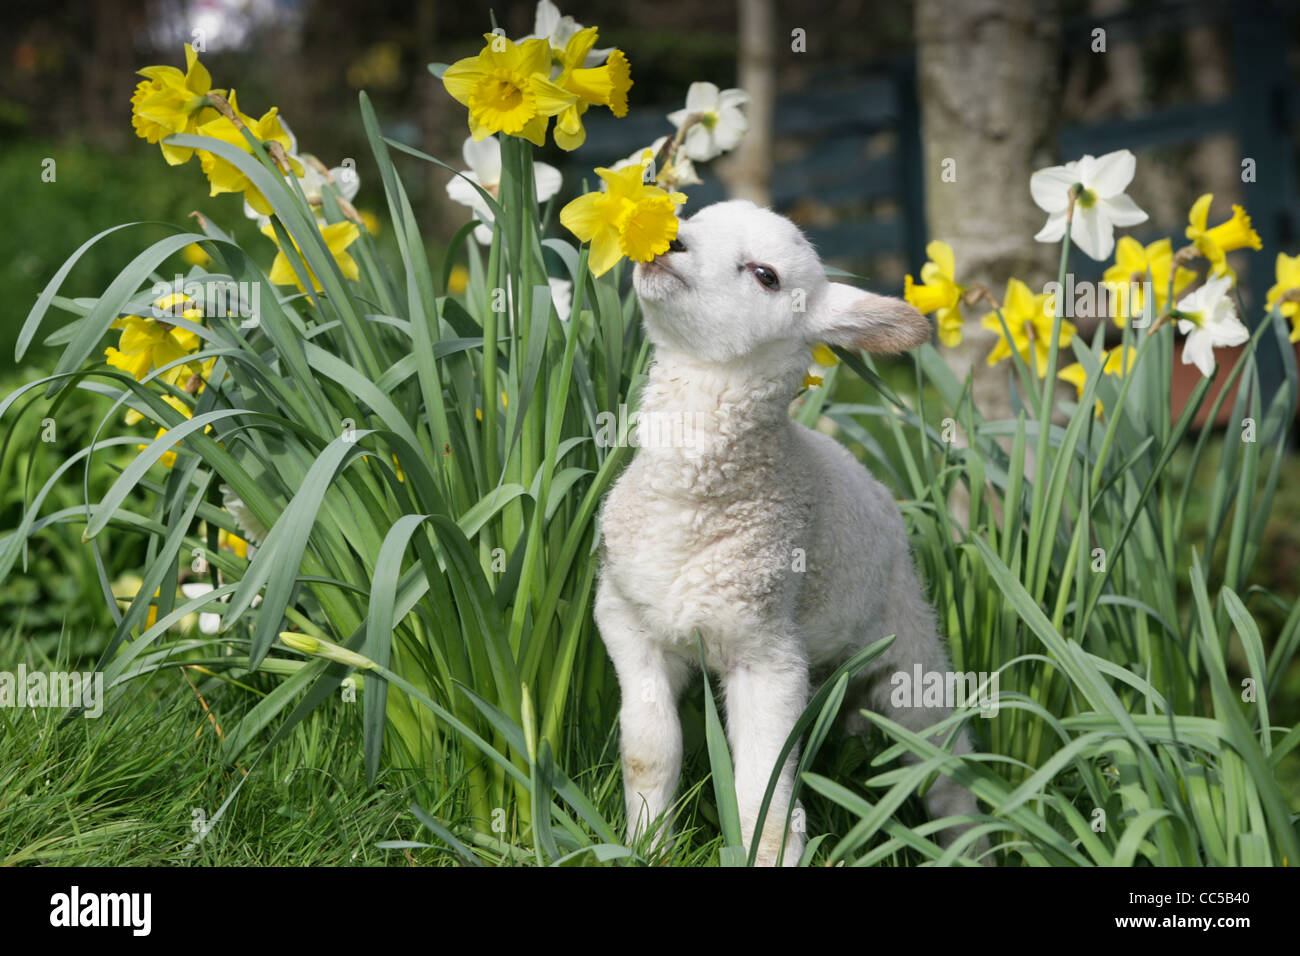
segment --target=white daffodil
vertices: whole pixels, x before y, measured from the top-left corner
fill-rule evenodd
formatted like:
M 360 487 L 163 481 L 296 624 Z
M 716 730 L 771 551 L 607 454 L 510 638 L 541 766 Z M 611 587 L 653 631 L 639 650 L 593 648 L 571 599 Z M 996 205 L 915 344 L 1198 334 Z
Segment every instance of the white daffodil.
M 207 635 L 213 635 L 219 633 L 221 622 L 221 615 L 215 612 L 201 611 L 198 623 L 200 632 Z M 181 591 L 188 600 L 200 597 L 214 590 L 213 585 L 206 583 L 193 582 L 180 585 Z
M 254 555 L 255 549 L 265 541 L 268 531 L 231 487 L 223 483 L 219 487 L 225 509 L 232 516 L 241 536 L 249 545 L 247 556 L 250 561 Z
M 1250 334 L 1238 317 L 1228 293 L 1233 283 L 1233 276 L 1225 275 L 1210 278 L 1200 287 L 1182 299 L 1177 306 L 1178 329 L 1186 335 L 1183 345 L 1182 360 L 1184 364 L 1194 364 L 1205 378 L 1213 374 L 1215 365 L 1214 348 L 1241 345 L 1248 341 Z
M 566 321 L 570 318 L 572 307 L 572 284 L 570 280 L 548 277 L 548 283 L 558 316 L 561 321 Z
M 698 185 L 702 182 L 696 173 L 692 161 L 684 156 L 679 156 L 676 162 L 671 163 L 657 170 L 655 182 L 666 190 L 673 191 L 689 185 Z M 610 169 L 617 171 L 629 166 L 644 164 L 645 148 L 634 153 L 627 158 L 614 164 Z M 668 137 L 659 137 L 649 148 L 652 158 L 658 156 Z M 607 184 L 602 180 L 600 188 L 605 189 Z
M 715 84 L 695 81 L 689 88 L 685 108 L 671 114 L 667 117 L 679 130 L 690 121 L 683 143 L 682 151 L 687 158 L 697 161 L 707 161 L 735 148 L 748 128 L 748 121 L 740 108 L 749 101 L 748 94 L 738 88 L 720 91 Z
M 1071 237 L 1083 252 L 1099 262 L 1109 259 L 1114 248 L 1114 226 L 1126 227 L 1145 222 L 1148 217 L 1124 191 L 1133 178 L 1136 160 L 1131 150 L 1120 150 L 1098 157 L 1087 155 L 1076 161 L 1036 171 L 1030 178 L 1030 190 L 1035 203 L 1049 215 L 1046 224 L 1034 238 L 1042 242 L 1058 242 L 1065 234 L 1070 188 L 1078 187 L 1071 227 Z
M 242 545 L 247 547 L 242 555 L 251 561 L 256 553 L 257 545 L 264 541 L 268 532 L 236 494 L 231 487 L 223 483 L 219 487 L 224 507 L 233 519 L 242 536 Z M 198 614 L 198 625 L 201 633 L 211 635 L 219 633 L 222 621 L 221 613 L 203 611 Z M 206 582 L 189 582 L 181 585 L 181 591 L 187 599 L 198 598 L 214 590 L 213 586 Z M 222 547 L 231 547 L 238 556 L 241 550 L 231 544 L 224 528 L 221 532 Z M 185 627 L 192 627 L 192 615 L 188 615 L 183 623 Z M 259 594 L 253 599 L 252 606 L 256 607 L 262 602 Z M 223 580 L 218 570 L 218 581 Z M 227 602 L 223 596 L 221 603 Z
M 558 316 L 561 321 L 568 321 L 572 308 L 572 281 L 553 277 L 548 277 L 547 280 L 552 300 Z M 514 311 L 512 286 L 507 278 L 506 291 L 506 313 L 510 321 L 512 331 Z
M 315 207 L 323 203 L 323 194 L 326 183 L 331 180 L 338 189 L 342 198 L 350 202 L 354 199 L 359 189 L 360 181 L 354 166 L 339 166 L 329 169 L 328 178 L 320 172 L 313 162 L 313 157 L 303 157 L 305 173 L 299 180 L 300 184 L 309 203 Z M 318 169 L 324 169 L 323 164 Z
M 498 195 L 501 173 L 501 158 L 500 143 L 496 137 L 487 137 L 477 143 L 470 137 L 465 140 L 462 151 L 465 163 L 469 168 L 463 172 L 463 176 L 453 176 L 446 185 L 447 194 L 453 201 L 470 207 L 481 224 L 473 232 L 480 243 L 486 245 L 491 244 L 493 214 L 479 193 L 465 179 L 475 182 L 494 198 Z M 534 175 L 537 202 L 543 203 L 560 191 L 562 180 L 560 172 L 548 164 L 534 162 Z
M 556 5 L 550 0 L 539 0 L 535 12 L 534 33 L 522 39 L 547 39 L 554 55 L 563 54 L 570 38 L 585 27 L 581 24 L 577 23 L 572 16 L 562 15 Z M 604 62 L 614 48 L 592 49 L 585 58 L 583 66 L 588 68 L 597 66 Z

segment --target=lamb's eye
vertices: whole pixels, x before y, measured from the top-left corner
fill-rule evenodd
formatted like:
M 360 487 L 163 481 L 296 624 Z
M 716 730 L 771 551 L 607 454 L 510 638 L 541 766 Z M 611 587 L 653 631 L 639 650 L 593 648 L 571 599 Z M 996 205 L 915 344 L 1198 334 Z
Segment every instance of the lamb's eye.
M 780 287 L 779 278 L 775 270 L 768 266 L 755 264 L 750 266 L 750 270 L 758 282 L 765 288 L 770 291 L 778 291 Z

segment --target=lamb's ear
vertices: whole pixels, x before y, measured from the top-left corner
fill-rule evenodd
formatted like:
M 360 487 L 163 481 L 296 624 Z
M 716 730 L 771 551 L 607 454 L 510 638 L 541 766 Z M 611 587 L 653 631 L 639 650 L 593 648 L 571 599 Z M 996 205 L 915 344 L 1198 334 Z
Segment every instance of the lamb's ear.
M 819 342 L 881 354 L 896 354 L 923 345 L 931 336 L 931 326 L 927 319 L 910 304 L 901 299 L 874 294 L 845 284 L 832 282 L 822 298 L 817 310 L 809 316 L 809 342 Z

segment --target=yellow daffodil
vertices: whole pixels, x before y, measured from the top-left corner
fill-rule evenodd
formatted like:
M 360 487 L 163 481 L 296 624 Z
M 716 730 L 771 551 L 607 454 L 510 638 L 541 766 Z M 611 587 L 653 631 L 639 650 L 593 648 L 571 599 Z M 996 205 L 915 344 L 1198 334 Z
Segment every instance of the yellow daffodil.
M 111 581 L 111 590 L 114 597 L 124 610 L 129 606 L 140 592 L 143 586 L 143 580 L 140 575 L 132 573 L 126 573 Z M 145 628 L 151 627 L 157 622 L 157 608 L 156 604 L 150 603 Z M 160 589 L 155 591 L 153 597 L 157 599 L 160 595 Z
M 236 556 L 242 559 L 246 558 L 248 553 L 249 543 L 241 537 L 221 529 L 218 535 L 218 547 L 228 549 Z
M 181 253 L 184 260 L 189 264 L 195 266 L 205 266 L 212 260 L 208 254 L 201 246 L 196 243 L 192 243 L 182 249 Z
M 151 66 L 138 71 L 145 79 L 138 83 L 132 98 L 132 124 L 138 136 L 151 143 L 158 143 L 167 162 L 175 166 L 187 162 L 193 154 L 192 148 L 169 145 L 161 142 L 164 137 L 174 134 L 193 133 L 201 122 L 217 114 L 210 107 L 206 96 L 211 90 L 210 73 L 199 61 L 196 53 L 190 44 L 185 44 L 187 67 L 185 74 L 173 66 Z
M 452 267 L 448 277 L 448 291 L 453 294 L 460 294 L 466 291 L 468 287 L 470 276 L 468 269 L 464 265 L 457 264 Z
M 1120 346 L 1102 353 L 1100 364 L 1102 374 L 1121 378 L 1129 373 L 1138 350 L 1130 346 Z M 1087 372 L 1082 364 L 1075 363 L 1061 370 L 1057 377 L 1075 386 L 1079 396 L 1081 398 L 1087 382 Z M 1100 417 L 1104 410 L 1101 400 L 1095 402 L 1094 415 Z
M 583 144 L 586 135 L 581 118 L 590 105 L 606 105 L 617 118 L 627 114 L 627 94 L 632 84 L 629 62 L 619 49 L 612 50 L 605 65 L 592 68 L 582 68 L 597 38 L 597 28 L 590 27 L 579 31 L 569 38 L 560 60 L 562 71 L 556 83 L 577 97 L 576 101 L 559 114 L 554 133 L 555 143 L 564 150 L 574 150 Z
M 164 401 L 183 415 L 186 419 L 194 417 L 192 411 L 186 403 L 171 395 L 163 396 Z M 174 467 L 177 457 L 175 452 L 168 450 L 159 458 L 166 468 Z M 169 428 L 160 426 L 155 436 L 155 440 L 167 432 Z M 139 451 L 145 450 L 148 446 L 144 444 L 136 446 Z M 205 431 L 210 431 L 212 427 L 208 426 Z M 136 416 L 138 420 L 144 416 Z
M 476 142 L 498 132 L 525 138 L 538 146 L 543 146 L 549 117 L 557 115 L 577 102 L 577 95 L 548 80 L 551 64 L 550 44 L 546 39 L 533 39 L 517 44 L 501 36 L 486 34 L 487 46 L 476 56 L 463 59 L 448 67 L 441 78 L 450 95 L 469 109 L 469 127 Z
M 1021 355 L 1035 374 L 1041 377 L 1046 373 L 1054 321 L 1054 297 L 1049 294 L 1035 294 L 1020 280 L 1011 278 L 1008 283 L 1001 312 L 1011 336 L 1008 340 L 996 312 L 990 312 L 982 320 L 983 327 L 999 334 L 999 339 L 986 360 L 990 366 L 1010 356 L 1013 350 Z M 1068 345 L 1077 329 L 1071 322 L 1062 319 L 1059 343 L 1060 349 Z
M 249 205 L 262 215 L 270 215 L 273 209 L 265 196 L 254 186 L 248 176 L 232 163 L 208 151 L 200 150 L 200 160 L 203 171 L 210 181 L 210 196 L 231 192 L 242 192 Z M 263 142 L 277 142 L 289 153 L 294 142 L 278 117 L 278 109 L 273 107 L 256 120 L 240 112 L 237 106 L 235 94 L 232 90 L 229 99 L 231 109 L 254 137 Z M 196 133 L 220 140 L 251 154 L 252 150 L 240 129 L 226 116 L 219 116 L 199 126 Z M 305 174 L 305 168 L 301 162 L 289 155 L 289 163 L 295 175 L 300 177 Z
M 819 343 L 812 348 L 812 356 L 815 362 L 824 367 L 832 367 L 839 364 L 839 359 L 831 349 L 825 343 Z
M 1163 313 L 1168 300 L 1170 270 L 1174 268 L 1174 258 L 1171 241 L 1167 238 L 1156 241 L 1144 247 L 1129 235 L 1118 239 L 1115 263 L 1104 272 L 1103 281 L 1108 291 L 1112 318 L 1122 328 L 1132 316 L 1142 317 L 1146 308 L 1143 289 L 1149 280 L 1154 302 L 1151 320 Z M 1196 279 L 1196 272 L 1178 266 L 1174 276 L 1174 297 L 1178 296 Z
M 127 372 L 139 381 L 143 380 L 152 369 L 163 367 L 192 353 L 200 346 L 199 335 L 186 329 L 171 326 L 153 319 L 136 316 L 128 316 L 120 320 L 122 330 L 117 347 L 109 347 L 104 351 L 108 364 Z M 197 363 L 176 366 L 159 377 L 171 385 L 183 385 L 197 369 Z M 189 313 L 198 310 L 187 310 L 186 318 L 192 317 Z
M 189 320 L 197 322 L 203 318 L 203 311 L 195 305 L 193 298 L 183 293 L 177 292 L 166 295 L 154 302 L 155 317 L 165 318 L 168 316 L 177 315 Z
M 1292 326 L 1290 342 L 1300 342 L 1300 255 L 1287 257 L 1284 253 L 1279 253 L 1276 260 L 1275 273 L 1276 283 L 1268 291 L 1266 305 L 1270 311 L 1276 307 L 1282 315 L 1290 319 Z
M 500 394 L 503 409 L 508 408 L 508 396 L 506 392 L 502 391 Z M 482 421 L 483 417 L 482 408 L 476 408 L 475 411 L 476 417 L 478 421 Z
M 686 201 L 686 195 L 643 183 L 644 173 L 652 158 L 648 149 L 640 162 L 618 171 L 605 168 L 595 170 L 607 186 L 605 191 L 588 193 L 572 201 L 561 210 L 559 221 L 581 241 L 590 243 L 589 268 L 594 276 L 602 275 L 624 256 L 634 261 L 645 262 L 667 251 L 678 230 L 676 208 Z
M 929 243 L 926 248 L 929 259 L 921 269 L 922 284 L 917 285 L 909 274 L 905 278 L 904 298 L 923 314 L 936 313 L 939 339 L 945 346 L 954 347 L 960 344 L 962 337 L 962 316 L 960 310 L 960 301 L 964 288 L 955 282 L 955 260 L 951 247 L 946 243 L 937 240 Z
M 355 261 L 345 249 L 360 237 L 360 231 L 356 224 L 351 222 L 342 222 L 318 227 L 329 250 L 344 277 L 354 281 L 359 279 L 359 270 Z M 273 263 L 269 276 L 272 282 L 279 285 L 297 285 L 301 291 L 305 290 L 284 252 L 281 248 Z M 312 282 L 314 291 L 321 291 L 320 281 L 304 260 L 304 265 Z M 272 227 L 268 225 L 262 229 L 263 234 L 272 239 L 280 249 L 279 241 Z M 294 246 L 301 256 L 301 250 L 294 241 Z
M 381 229 L 381 224 L 379 219 L 372 211 L 365 209 L 359 209 L 358 214 L 368 232 L 373 236 L 377 236 Z
M 1233 215 L 1231 219 L 1212 228 L 1207 228 L 1208 215 L 1213 194 L 1206 193 L 1199 198 L 1190 211 L 1186 237 L 1196 245 L 1199 252 L 1211 263 L 1211 274 L 1230 276 L 1235 284 L 1235 273 L 1226 262 L 1226 253 L 1243 248 L 1258 250 L 1262 249 L 1262 240 L 1252 227 L 1250 218 L 1240 205 L 1233 204 Z
M 826 343 L 818 343 L 812 347 L 812 358 L 820 366 L 827 368 L 838 365 L 840 360 Z M 824 380 L 822 376 L 814 374 L 810 371 L 806 373 L 802 384 L 804 388 L 824 386 Z
M 650 191 L 631 201 L 621 229 L 621 243 L 624 254 L 633 261 L 646 262 L 668 250 L 670 244 L 677 234 L 679 224 L 676 214 L 676 206 L 685 202 L 686 197 L 679 193 L 670 194 L 654 186 L 647 186 L 643 188 Z

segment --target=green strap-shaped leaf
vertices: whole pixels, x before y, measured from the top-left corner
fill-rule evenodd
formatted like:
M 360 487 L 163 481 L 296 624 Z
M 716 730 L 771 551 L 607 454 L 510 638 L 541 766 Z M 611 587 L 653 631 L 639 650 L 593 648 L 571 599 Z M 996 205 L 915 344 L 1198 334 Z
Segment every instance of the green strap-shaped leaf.
M 280 629 L 280 622 L 294 587 L 315 520 L 329 486 L 342 466 L 365 452 L 355 443 L 338 438 L 331 442 L 316 459 L 284 512 L 271 528 L 234 595 L 224 619 L 224 630 L 228 630 L 248 608 L 261 587 L 266 587 L 250 651 L 250 669 L 256 669 Z M 356 436 L 357 441 L 371 432 L 358 430 Z
M 400 517 L 390 528 L 384 539 L 374 570 L 367 616 L 365 640 L 360 652 L 387 669 L 391 658 L 392 631 L 397 621 L 395 614 L 396 590 L 403 556 L 414 532 L 428 516 L 420 514 L 408 514 Z M 383 744 L 388 684 L 382 677 L 368 684 L 363 706 L 363 741 L 368 784 L 373 787 L 378 771 Z
M 134 222 L 118 225 L 104 230 L 85 242 L 65 261 L 40 294 L 27 316 L 19 332 L 15 347 L 15 361 L 21 361 L 50 305 L 55 299 L 57 293 L 71 270 L 86 252 L 103 238 L 117 231 L 139 225 L 158 225 L 170 230 L 177 230 L 175 225 L 162 222 Z
M 241 415 L 256 414 L 245 409 L 213 411 L 194 416 L 169 429 L 155 439 L 131 462 L 114 483 L 99 504 L 92 509 L 83 540 L 89 540 L 99 533 L 116 513 L 127 496 L 150 467 L 189 435 L 205 428 L 214 422 Z M 178 418 L 180 413 L 172 411 Z

